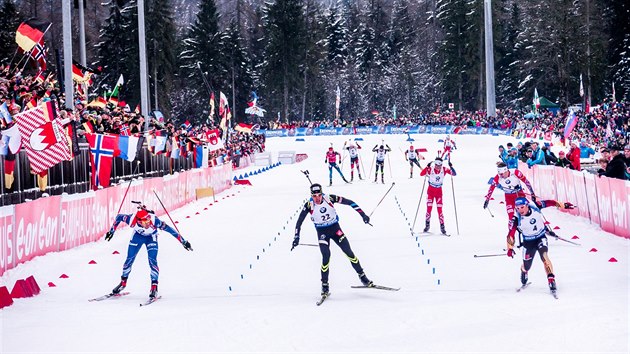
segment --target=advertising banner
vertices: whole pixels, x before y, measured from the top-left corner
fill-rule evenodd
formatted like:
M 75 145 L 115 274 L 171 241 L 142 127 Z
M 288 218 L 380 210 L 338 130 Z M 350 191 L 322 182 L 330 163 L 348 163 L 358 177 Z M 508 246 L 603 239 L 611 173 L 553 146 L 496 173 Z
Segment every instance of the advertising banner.
M 14 206 L 5 206 L 0 208 L 0 276 L 8 270 L 13 268 L 14 264 L 13 247 L 8 241 L 13 239 L 13 228 Z
M 601 177 L 594 178 L 596 189 L 596 198 L 598 202 L 599 217 L 600 219 L 599 223 L 602 229 L 605 231 L 613 233 L 615 229 L 614 226 L 612 204 L 610 187 L 609 178 Z M 590 186 L 587 185 L 588 190 Z
M 52 196 L 25 203 L 15 205 L 15 220 L 13 237 L 9 239 L 15 253 L 15 264 L 23 263 L 46 253 L 58 250 L 59 233 L 61 196 Z

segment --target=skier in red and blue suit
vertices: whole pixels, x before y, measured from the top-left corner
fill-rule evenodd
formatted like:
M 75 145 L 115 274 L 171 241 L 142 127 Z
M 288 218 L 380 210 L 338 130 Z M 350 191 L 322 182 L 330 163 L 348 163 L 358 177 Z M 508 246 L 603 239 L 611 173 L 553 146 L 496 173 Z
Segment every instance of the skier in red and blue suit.
M 326 157 L 325 162 L 329 163 L 329 186 L 332 185 L 332 171 L 334 167 L 341 176 L 344 182 L 349 183 L 344 176 L 342 172 L 337 164 L 337 157 L 338 155 L 340 159 L 341 157 L 342 156 L 338 152 L 334 151 L 332 145 L 326 153 Z
M 157 237 L 158 235 L 158 230 L 163 230 L 174 236 L 183 246 L 187 251 L 193 251 L 190 242 L 184 239 L 179 233 L 148 210 L 143 205 L 133 214 L 118 214 L 112 227 L 105 235 L 105 240 L 110 241 L 112 238 L 116 229 L 121 222 L 128 224 L 134 231 L 128 247 L 127 256 L 123 266 L 121 281 L 112 291 L 113 294 L 119 294 L 126 286 L 127 280 L 136 257 L 142 245 L 146 245 L 150 270 L 151 285 L 150 298 L 155 298 L 157 295 L 157 288 L 159 273 L 159 269 L 157 261 L 158 247 Z

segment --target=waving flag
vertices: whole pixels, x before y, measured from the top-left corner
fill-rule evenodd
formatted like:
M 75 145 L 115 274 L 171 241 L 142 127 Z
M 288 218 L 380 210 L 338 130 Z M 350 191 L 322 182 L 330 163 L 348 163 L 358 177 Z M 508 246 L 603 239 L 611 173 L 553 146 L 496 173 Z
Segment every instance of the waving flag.
M 209 103 L 210 105 L 209 119 L 211 123 L 214 123 L 215 107 L 215 96 L 214 92 L 211 92 L 210 99 Z
M 32 59 L 37 62 L 41 72 L 45 71 L 47 67 L 46 56 L 46 52 L 44 46 L 44 41 L 43 36 L 38 43 L 33 47 L 29 54 Z
M 578 119 L 574 111 L 570 111 L 567 117 L 567 119 L 564 130 L 564 134 L 563 135 L 565 139 L 569 139 L 568 138 L 575 127 L 577 125 Z
M 92 172 L 91 177 L 91 184 L 93 189 L 97 189 L 98 186 L 107 187 L 110 185 L 110 181 L 113 157 L 119 154 L 118 147 L 117 136 L 112 135 L 94 134 L 84 134 L 89 145 L 90 159 Z
M 56 111 L 53 101 L 47 101 L 36 108 L 17 114 L 15 117 L 22 139 L 22 145 L 26 149 L 32 172 L 39 174 L 44 171 L 62 161 L 72 159 L 69 142 L 61 121 L 56 115 Z
M 139 151 L 140 151 L 144 138 L 145 137 L 125 136 L 118 136 L 118 149 L 119 153 L 117 156 L 128 161 L 134 161 L 137 157 Z
M 537 90 L 537 88 L 535 88 L 533 103 L 535 108 L 536 113 L 537 113 L 540 106 L 540 99 Z
M 215 130 L 210 130 L 206 132 L 206 137 L 208 144 L 208 149 L 209 151 L 213 151 L 218 150 L 224 148 L 224 146 L 223 142 L 220 137 L 220 131 L 217 129 L 213 129 Z
M 46 32 L 50 27 L 52 23 L 33 18 L 31 18 L 21 23 L 17 29 L 16 34 L 16 42 L 21 49 L 25 52 L 30 52 L 33 47 L 40 42 Z
M 249 107 L 245 110 L 245 113 L 259 116 L 260 117 L 264 117 L 264 113 L 267 111 L 257 105 L 257 101 L 258 97 L 255 91 L 252 91 L 252 96 L 253 98 L 251 102 L 247 102 Z
M 255 125 L 243 123 L 238 123 L 234 128 L 234 130 L 245 133 L 252 133 L 259 129 L 259 125 L 257 124 Z
M 583 85 L 582 74 L 580 74 L 580 84 L 579 93 L 582 98 L 584 95 L 584 89 Z

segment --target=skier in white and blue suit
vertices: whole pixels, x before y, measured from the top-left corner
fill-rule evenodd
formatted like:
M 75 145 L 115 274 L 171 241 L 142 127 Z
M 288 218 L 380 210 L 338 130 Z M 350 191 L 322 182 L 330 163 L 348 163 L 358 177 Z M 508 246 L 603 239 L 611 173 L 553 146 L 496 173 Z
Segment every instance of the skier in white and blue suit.
M 187 251 L 192 251 L 191 244 L 182 237 L 179 233 L 148 210 L 142 205 L 135 214 L 118 214 L 112 227 L 104 236 L 107 241 L 111 240 L 118 225 L 123 222 L 129 225 L 134 231 L 128 247 L 127 256 L 123 266 L 123 270 L 120 283 L 112 291 L 113 294 L 118 294 L 126 287 L 126 283 L 137 254 L 141 247 L 145 245 L 147 249 L 148 259 L 150 268 L 151 286 L 150 297 L 154 299 L 157 295 L 157 288 L 159 273 L 159 269 L 157 261 L 158 247 L 157 237 L 158 235 L 158 229 L 166 231 L 175 237 L 183 246 Z
M 359 276 L 362 283 L 366 286 L 372 286 L 373 282 L 367 278 L 359 261 L 353 252 L 347 239 L 338 222 L 339 218 L 333 204 L 337 203 L 351 206 L 356 211 L 360 214 L 364 222 L 368 224 L 370 219 L 356 203 L 349 199 L 340 196 L 323 194 L 321 185 L 317 183 L 310 185 L 311 196 L 310 200 L 305 203 L 296 223 L 295 234 L 291 250 L 299 245 L 301 225 L 309 213 L 316 229 L 318 239 L 318 243 L 322 257 L 321 273 L 322 289 L 322 296 L 327 296 L 329 293 L 329 287 L 328 280 L 329 276 L 330 246 L 331 241 L 335 242 L 341 249 L 350 261 L 352 266 Z

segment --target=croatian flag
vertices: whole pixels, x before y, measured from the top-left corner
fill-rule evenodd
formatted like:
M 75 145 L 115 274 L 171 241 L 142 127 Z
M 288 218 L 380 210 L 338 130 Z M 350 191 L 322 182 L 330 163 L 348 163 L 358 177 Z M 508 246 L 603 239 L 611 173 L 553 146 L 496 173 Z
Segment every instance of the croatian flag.
M 578 120 L 578 117 L 576 116 L 574 111 L 570 111 L 567 117 L 567 119 L 564 130 L 564 134 L 563 134 L 565 139 L 569 139 L 568 138 L 573 130 L 577 124 Z

